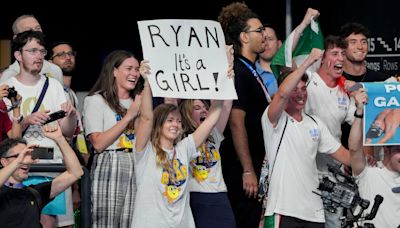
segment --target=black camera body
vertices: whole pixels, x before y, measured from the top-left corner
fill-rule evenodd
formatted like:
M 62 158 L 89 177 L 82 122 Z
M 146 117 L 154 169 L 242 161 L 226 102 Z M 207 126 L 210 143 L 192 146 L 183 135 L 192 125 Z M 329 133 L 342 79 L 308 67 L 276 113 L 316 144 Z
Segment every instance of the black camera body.
M 344 173 L 340 170 L 339 166 L 328 165 L 328 171 L 332 173 L 335 178 L 337 182 L 331 181 L 328 177 L 324 177 L 320 183 L 318 188 L 321 192 L 321 197 L 323 201 L 324 207 L 331 212 L 334 213 L 336 212 L 336 208 L 341 207 L 349 209 L 359 205 L 364 208 L 368 207 L 370 202 L 361 198 L 358 191 L 358 187 L 354 178 Z
M 50 114 L 49 115 L 50 119 L 49 119 L 43 124 L 46 124 L 54 121 L 65 117 L 66 113 L 65 111 L 61 110 L 58 111 Z
M 17 92 L 14 87 L 9 87 L 8 90 L 8 95 L 6 97 L 11 100 L 11 98 L 16 98 L 18 93 Z
M 32 153 L 32 159 L 50 159 L 50 160 L 54 158 L 54 148 L 48 147 L 34 147 Z
M 321 181 L 318 188 L 320 193 L 313 191 L 316 194 L 321 196 L 323 203 L 325 209 L 335 214 L 337 207 L 343 207 L 345 212 L 344 217 L 341 218 L 341 227 L 351 228 L 355 227 L 371 228 L 375 227 L 372 223 L 364 223 L 364 225 L 359 225 L 359 221 L 371 220 L 375 217 L 378 209 L 383 200 L 383 196 L 377 195 L 375 198 L 373 206 L 370 213 L 365 216 L 363 216 L 364 211 L 369 207 L 371 201 L 361 198 L 355 178 L 342 172 L 339 165 L 332 165 L 328 164 L 328 171 L 332 173 L 336 180 L 336 183 L 325 176 Z

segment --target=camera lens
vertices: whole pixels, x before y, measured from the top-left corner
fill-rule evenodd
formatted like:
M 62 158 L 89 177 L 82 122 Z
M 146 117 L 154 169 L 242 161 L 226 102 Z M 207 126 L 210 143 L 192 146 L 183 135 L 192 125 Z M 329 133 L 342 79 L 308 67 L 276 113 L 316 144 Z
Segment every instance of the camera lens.
M 335 185 L 336 184 L 327 177 L 324 177 L 322 180 L 322 181 L 319 185 L 318 189 L 322 191 L 332 192 L 334 188 Z
M 15 99 L 17 95 L 17 92 L 14 87 L 10 87 L 9 89 L 8 87 L 8 93 L 7 98 L 10 99 L 14 97 Z

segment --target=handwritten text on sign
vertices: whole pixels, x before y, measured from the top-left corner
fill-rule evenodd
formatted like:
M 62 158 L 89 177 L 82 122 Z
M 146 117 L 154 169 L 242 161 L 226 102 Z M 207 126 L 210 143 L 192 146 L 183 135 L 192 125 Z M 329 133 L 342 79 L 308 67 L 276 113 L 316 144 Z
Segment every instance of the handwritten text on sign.
M 198 99 L 237 99 L 233 79 L 226 78 L 228 65 L 225 49 L 225 41 L 223 33 L 219 23 L 214 21 L 204 20 L 150 20 L 148 21 L 139 21 L 138 23 L 144 59 L 150 60 L 151 72 L 149 80 L 153 93 L 154 97 L 164 97 Z

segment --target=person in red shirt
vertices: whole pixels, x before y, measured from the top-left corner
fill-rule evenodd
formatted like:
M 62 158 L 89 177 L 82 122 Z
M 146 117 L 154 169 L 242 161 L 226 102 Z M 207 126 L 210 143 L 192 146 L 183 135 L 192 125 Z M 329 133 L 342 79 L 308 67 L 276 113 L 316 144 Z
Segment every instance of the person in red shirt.
M 23 118 L 20 111 L 20 106 L 19 104 L 21 100 L 21 96 L 16 92 L 11 95 L 9 91 L 10 87 L 3 83 L 0 87 L 0 132 L 1 136 L 0 139 L 0 143 L 5 137 L 12 138 L 21 137 L 21 131 L 22 133 L 20 122 Z M 8 108 L 2 98 L 6 98 L 11 100 L 12 106 Z M 8 112 L 9 110 L 10 112 L 12 108 L 12 119 L 11 121 Z

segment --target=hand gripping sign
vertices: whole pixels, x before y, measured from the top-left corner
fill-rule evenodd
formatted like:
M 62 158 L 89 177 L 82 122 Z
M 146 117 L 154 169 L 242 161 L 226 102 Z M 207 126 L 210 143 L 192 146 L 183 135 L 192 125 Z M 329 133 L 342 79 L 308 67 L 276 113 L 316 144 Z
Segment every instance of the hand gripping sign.
M 138 24 L 144 59 L 149 60 L 151 68 L 151 73 L 149 77 L 150 86 L 155 97 L 164 97 L 194 99 L 237 99 L 233 78 L 227 78 L 228 66 L 228 62 L 225 50 L 225 41 L 223 32 L 219 23 L 214 21 L 206 20 L 169 20 L 157 20 L 139 21 Z

